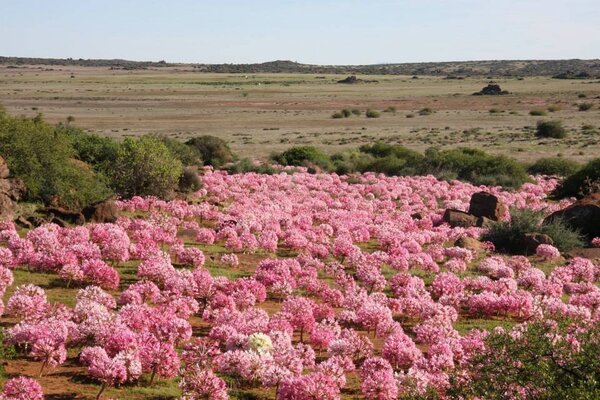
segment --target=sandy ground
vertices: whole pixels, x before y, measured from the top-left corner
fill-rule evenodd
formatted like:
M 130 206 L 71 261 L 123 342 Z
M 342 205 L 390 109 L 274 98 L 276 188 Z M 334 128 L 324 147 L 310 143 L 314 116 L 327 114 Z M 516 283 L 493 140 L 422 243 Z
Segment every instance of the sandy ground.
M 451 147 L 462 146 L 480 147 L 494 153 L 507 154 L 526 162 L 544 156 L 560 155 L 581 161 L 600 156 L 600 81 L 572 80 L 556 80 L 548 78 L 500 79 L 494 80 L 512 94 L 501 96 L 471 96 L 488 83 L 489 79 L 450 80 L 437 77 L 375 76 L 363 77 L 376 82 L 347 85 L 334 83 L 345 76 L 291 74 L 207 74 L 172 68 L 130 71 L 91 67 L 28 66 L 11 69 L 4 65 L 0 67 L 0 103 L 12 114 L 31 116 L 41 112 L 49 122 L 60 122 L 73 115 L 75 125 L 105 135 L 120 137 L 150 133 L 162 133 L 182 139 L 205 133 L 225 138 L 240 156 L 264 158 L 273 152 L 298 144 L 313 144 L 333 152 L 378 140 L 402 144 L 421 151 L 431 146 Z M 537 140 L 532 132 L 539 119 L 559 119 L 570 130 L 570 138 L 562 140 Z M 332 113 L 343 108 L 360 109 L 363 115 L 340 119 L 331 118 Z M 561 109 L 543 116 L 530 116 L 530 110 L 546 110 L 551 105 Z M 363 114 L 366 109 L 381 111 L 380 118 L 368 119 Z M 578 111 L 578 103 L 593 103 L 593 108 L 586 112 Z M 435 111 L 429 115 L 419 115 L 418 110 L 428 107 Z M 389 107 L 395 107 L 396 111 L 382 112 Z

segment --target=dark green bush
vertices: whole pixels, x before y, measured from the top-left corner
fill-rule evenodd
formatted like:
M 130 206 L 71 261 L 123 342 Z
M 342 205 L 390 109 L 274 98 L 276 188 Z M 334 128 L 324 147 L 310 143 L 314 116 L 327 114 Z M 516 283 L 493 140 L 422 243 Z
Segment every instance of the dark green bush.
M 422 116 L 429 115 L 433 114 L 434 111 L 430 108 L 429 107 L 425 107 L 418 111 L 418 114 Z
M 558 157 L 540 158 L 533 164 L 528 167 L 528 173 L 535 175 L 552 175 L 566 177 L 576 172 L 581 166 L 576 161 Z
M 529 322 L 525 329 L 518 330 L 519 334 L 515 335 L 509 330 L 493 330 L 485 339 L 485 347 L 479 351 L 466 363 L 452 372 L 447 398 L 458 399 L 480 399 L 493 400 L 520 399 L 559 400 L 569 399 L 576 400 L 590 400 L 600 398 L 600 363 L 598 355 L 600 351 L 600 323 L 596 321 L 587 326 L 581 320 L 569 319 L 563 317 L 555 321 L 544 318 Z M 573 340 L 555 340 L 572 336 Z M 577 351 L 573 350 L 573 342 L 577 343 Z M 463 379 L 467 375 L 471 379 Z
M 421 169 L 421 174 L 429 173 L 437 176 L 441 173 L 455 172 L 458 179 L 465 180 L 476 184 L 493 185 L 497 185 L 509 188 L 517 188 L 530 179 L 525 169 L 521 164 L 510 158 L 503 156 L 490 155 L 481 150 L 468 148 L 461 148 L 441 151 L 435 148 L 429 148 L 425 154 L 425 162 Z
M 344 117 L 341 112 L 335 112 L 332 114 L 332 118 L 335 119 L 340 119 Z
M 567 132 L 560 121 L 538 121 L 536 129 L 536 136 L 540 138 L 564 138 L 567 136 Z
M 179 179 L 178 184 L 179 191 L 186 193 L 195 192 L 199 190 L 202 186 L 202 183 L 198 174 L 198 169 L 192 166 L 188 166 L 183 169 L 183 172 Z
M 361 115 L 361 111 L 358 109 L 353 109 L 352 108 L 351 113 L 358 116 Z
M 272 156 L 273 161 L 285 166 L 306 166 L 313 164 L 328 170 L 331 166 L 331 162 L 328 155 L 313 146 L 295 146 L 281 153 Z
M 380 113 L 377 111 L 371 110 L 367 110 L 365 114 L 367 118 L 378 118 L 380 117 Z
M 73 145 L 71 136 L 67 134 L 64 127 L 54 127 L 44 122 L 40 117 L 32 119 L 10 117 L 4 111 L 0 110 L 0 155 L 4 157 L 13 175 L 22 179 L 26 186 L 25 200 L 36 202 L 51 203 L 71 209 L 80 209 L 92 203 L 103 200 L 112 194 L 103 177 L 85 163 L 77 160 L 78 154 Z
M 277 173 L 277 171 L 272 165 L 268 164 L 258 164 L 254 162 L 248 158 L 244 158 L 230 165 L 229 165 L 227 169 L 228 173 L 233 174 L 245 173 L 252 172 L 260 174 L 264 174 L 271 175 Z
M 575 196 L 579 197 L 588 194 L 591 190 L 591 186 L 596 185 L 600 182 L 600 158 L 589 161 L 589 162 L 576 172 L 566 178 L 558 188 L 553 192 L 553 196 L 558 198 Z
M 594 104 L 585 102 L 586 103 L 580 103 L 578 106 L 578 110 L 581 111 L 586 111 L 590 110 L 593 106 L 593 105 Z
M 171 152 L 174 156 L 178 158 L 184 166 L 193 166 L 202 165 L 202 158 L 200 153 L 196 147 L 187 145 L 179 140 L 169 137 L 165 135 L 151 135 L 162 142 Z
M 18 354 L 14 346 L 10 345 L 6 343 L 6 337 L 5 328 L 0 328 L 0 381 L 4 376 L 4 365 L 6 360 L 10 360 L 15 358 Z
M 342 109 L 341 112 L 342 116 L 346 118 L 351 116 L 352 115 L 352 111 L 349 109 Z
M 502 251 L 514 254 L 524 254 L 526 250 L 524 239 L 525 234 L 532 233 L 540 233 L 548 235 L 553 239 L 555 248 L 556 247 L 561 251 L 568 251 L 572 249 L 583 245 L 583 241 L 582 237 L 579 233 L 572 230 L 562 221 L 557 219 L 548 224 L 542 224 L 543 216 L 541 212 L 530 210 L 532 209 L 511 209 L 511 217 L 510 221 L 503 221 L 493 222 L 487 232 L 482 235 L 482 240 L 492 242 L 498 251 Z
M 105 171 L 107 164 L 109 164 L 115 159 L 120 144 L 110 138 L 101 136 L 93 133 L 87 133 L 80 129 L 71 126 L 59 125 L 57 129 L 63 132 L 69 137 L 77 155 L 78 159 L 92 166 L 97 171 Z
M 182 164 L 171 152 L 161 140 L 147 136 L 143 136 L 136 139 L 128 138 L 122 143 L 116 158 L 109 171 L 111 182 L 117 192 L 125 198 L 129 198 L 133 196 L 156 196 L 160 198 L 168 198 L 177 187 L 179 179 L 183 171 Z
M 542 110 L 532 110 L 528 113 L 532 116 L 543 116 L 547 115 L 546 111 Z
M 556 112 L 561 110 L 561 107 L 557 105 L 551 105 L 547 107 L 547 110 L 550 112 Z
M 207 135 L 203 136 L 197 137 L 188 140 L 188 141 L 184 143 L 196 149 L 199 153 L 205 165 L 211 165 L 218 168 L 219 167 L 234 160 L 234 156 L 227 143 L 223 140 L 214 136 Z

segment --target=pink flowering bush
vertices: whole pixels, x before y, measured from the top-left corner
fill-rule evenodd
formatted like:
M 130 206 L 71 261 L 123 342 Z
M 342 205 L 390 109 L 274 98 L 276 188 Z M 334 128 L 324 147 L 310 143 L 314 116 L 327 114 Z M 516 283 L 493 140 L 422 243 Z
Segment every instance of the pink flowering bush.
M 44 397 L 41 385 L 36 380 L 25 377 L 18 377 L 7 380 L 0 395 L 0 400 L 43 400 Z
M 350 177 L 333 174 L 308 174 L 302 166 L 291 174 L 229 174 L 206 167 L 202 172 L 203 189 L 192 202 L 137 197 L 116 202 L 126 212 L 116 223 L 63 227 L 48 223 L 21 235 L 12 223 L 0 223 L 0 313 L 6 329 L 6 343 L 17 348 L 19 362 L 35 363 L 45 382 L 73 365 L 85 367 L 101 396 L 109 385 L 123 398 L 130 396 L 131 385 L 153 385 L 156 379 L 178 380 L 183 399 L 226 399 L 232 386 L 241 393 L 259 385 L 278 399 L 339 399 L 343 390 L 357 391 L 367 399 L 424 398 L 433 393 L 448 399 L 454 382 L 469 379 L 471 360 L 485 352 L 489 331 L 457 329 L 481 324 L 487 328 L 509 321 L 525 327 L 536 322 L 569 317 L 583 324 L 600 318 L 600 268 L 596 262 L 585 258 L 562 259 L 555 249 L 539 246 L 536 257 L 505 256 L 486 245 L 474 250 L 455 246 L 459 238 L 480 238 L 487 228 L 452 228 L 441 220 L 446 207 L 468 210 L 470 195 L 485 188 L 513 207 L 552 211 L 570 202 L 548 203 L 545 195 L 557 185 L 556 180 L 538 178 L 516 191 L 478 187 L 457 181 L 441 181 L 433 177 L 391 177 L 370 173 Z M 3 398 L 21 398 L 12 387 L 36 386 L 23 378 L 18 385 L 7 382 Z M 569 336 L 552 338 L 576 352 L 579 345 L 574 328 Z M 42 393 L 31 388 L 34 399 Z M 513 330 L 516 338 L 524 330 Z M 42 282 L 38 286 L 21 282 Z
M 540 244 L 536 249 L 536 255 L 546 260 L 554 260 L 559 259 L 561 255 L 559 250 L 555 247 L 551 245 L 547 244 Z

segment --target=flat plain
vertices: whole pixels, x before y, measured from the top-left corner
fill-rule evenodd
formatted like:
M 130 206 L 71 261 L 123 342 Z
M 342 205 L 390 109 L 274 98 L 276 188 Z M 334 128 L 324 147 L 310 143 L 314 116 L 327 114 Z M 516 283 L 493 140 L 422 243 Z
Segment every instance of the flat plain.
M 241 157 L 266 158 L 271 153 L 296 145 L 313 144 L 331 153 L 379 140 L 421 150 L 434 146 L 445 148 L 464 146 L 481 148 L 495 154 L 505 154 L 523 161 L 531 161 L 544 156 L 562 156 L 583 162 L 600 155 L 600 80 L 560 80 L 547 77 L 499 78 L 488 77 L 455 79 L 421 76 L 367 75 L 357 76 L 365 81 L 355 84 L 337 84 L 345 75 L 285 74 L 223 74 L 197 72 L 190 68 L 169 67 L 140 70 L 111 69 L 107 67 L 53 66 L 25 65 L 17 68 L 0 65 L 0 104 L 13 114 L 31 116 L 41 113 L 48 122 L 59 122 L 74 116 L 74 124 L 87 130 L 114 137 L 122 137 L 152 133 L 164 134 L 184 140 L 192 136 L 208 134 L 224 138 Z M 561 120 L 570 133 L 568 138 L 560 140 L 538 140 L 533 133 L 538 120 Z M 502 96 L 472 96 L 492 80 L 510 93 Z M 342 109 L 359 109 L 362 115 L 333 119 L 331 114 Z M 367 108 L 381 113 L 380 118 L 365 118 Z M 591 103 L 591 110 L 578 111 L 581 103 Z M 530 115 L 531 110 L 544 115 Z

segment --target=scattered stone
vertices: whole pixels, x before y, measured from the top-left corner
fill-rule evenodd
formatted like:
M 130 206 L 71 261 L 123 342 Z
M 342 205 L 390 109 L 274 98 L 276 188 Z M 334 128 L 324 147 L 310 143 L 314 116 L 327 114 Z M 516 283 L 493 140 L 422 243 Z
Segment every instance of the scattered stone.
M 46 207 L 37 210 L 37 212 L 45 216 L 52 222 L 54 222 L 60 225 L 64 223 L 78 225 L 82 225 L 86 222 L 83 213 L 71 211 L 60 207 Z
M 482 243 L 478 240 L 474 238 L 467 236 L 463 236 L 461 237 L 455 241 L 454 245 L 463 248 L 473 250 L 478 250 L 482 249 Z
M 86 222 L 105 223 L 115 223 L 120 215 L 120 211 L 116 205 L 113 199 L 109 199 L 91 205 L 83 209 L 82 212 Z
M 423 215 L 420 213 L 419 212 L 411 214 L 411 218 L 416 220 L 420 220 L 423 219 Z
M 489 83 L 486 87 L 482 88 L 480 92 L 473 93 L 473 95 L 504 95 L 509 94 L 509 92 L 501 89 L 499 85 L 494 83 Z
M 484 217 L 494 221 L 500 220 L 507 212 L 507 208 L 505 204 L 495 196 L 487 192 L 478 192 L 472 195 L 469 207 L 469 213 L 478 217 Z
M 21 216 L 14 220 L 16 225 L 22 228 L 28 229 L 32 229 L 35 227 L 32 223 L 22 216 Z
M 447 209 L 444 214 L 443 219 L 446 222 L 453 228 L 456 227 L 463 227 L 465 228 L 477 226 L 480 222 L 478 217 L 462 211 L 453 209 Z
M 578 248 L 580 249 L 575 249 L 566 254 L 566 257 L 569 258 L 576 257 L 580 257 L 587 258 L 591 260 L 595 260 L 600 263 L 600 248 Z
M 342 80 L 337 81 L 337 83 L 346 84 L 354 84 L 359 83 L 363 81 L 362 79 L 358 79 L 355 75 L 351 75 L 353 76 L 348 76 L 348 77 Z
M 537 248 L 540 244 L 544 244 L 553 245 L 554 243 L 553 239 L 549 236 L 545 234 L 537 233 L 526 233 L 523 238 L 526 254 L 534 254 Z
M 22 195 L 25 191 L 25 186 L 23 181 L 17 178 L 9 178 L 10 172 L 5 160 L 0 155 L 0 220 L 9 220 L 13 218 L 14 211 L 16 204 L 16 202 L 20 200 Z
M 558 218 L 562 219 L 571 229 L 578 230 L 590 240 L 600 236 L 600 193 L 594 193 L 577 201 L 571 205 L 561 210 L 555 212 L 549 216 L 544 220 L 544 224 L 550 223 Z
M 7 164 L 5 160 L 1 157 L 0 158 L 0 179 L 5 179 L 9 177 L 10 176 L 10 172 Z

